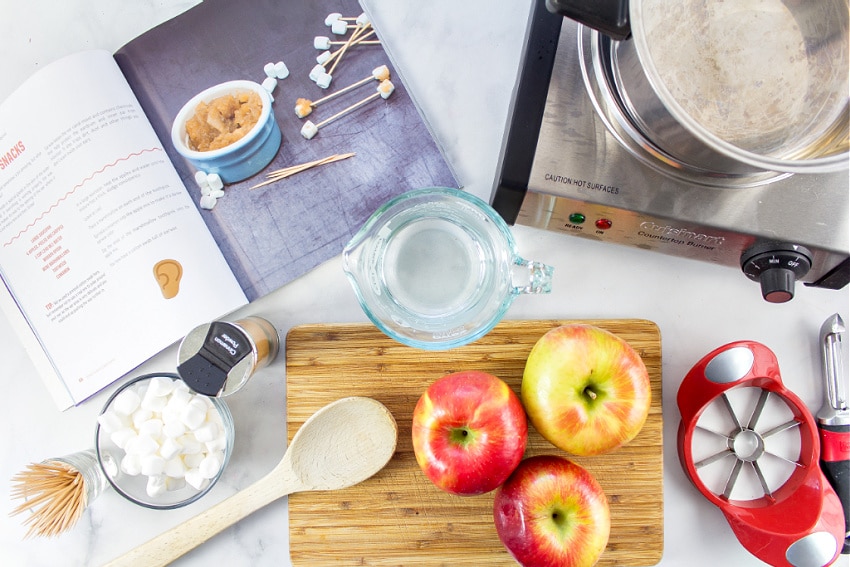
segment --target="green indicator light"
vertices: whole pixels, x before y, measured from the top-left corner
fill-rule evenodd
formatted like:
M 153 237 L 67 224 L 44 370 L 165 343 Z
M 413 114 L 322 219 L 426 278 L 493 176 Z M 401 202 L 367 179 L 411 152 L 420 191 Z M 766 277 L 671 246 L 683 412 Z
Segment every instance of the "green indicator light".
M 586 219 L 585 215 L 580 213 L 573 213 L 569 215 L 568 219 L 570 223 L 575 224 L 582 224 Z

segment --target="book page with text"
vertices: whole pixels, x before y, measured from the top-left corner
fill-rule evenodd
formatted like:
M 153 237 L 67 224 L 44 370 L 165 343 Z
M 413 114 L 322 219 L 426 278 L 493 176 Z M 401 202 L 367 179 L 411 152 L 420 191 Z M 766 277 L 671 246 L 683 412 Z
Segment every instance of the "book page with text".
M 246 303 L 245 297 L 110 53 L 91 50 L 67 57 L 38 72 L 0 105 L 0 273 L 7 288 L 62 382 L 61 388 L 48 385 L 61 407 L 81 402 L 177 340 L 198 324 L 220 317 Z

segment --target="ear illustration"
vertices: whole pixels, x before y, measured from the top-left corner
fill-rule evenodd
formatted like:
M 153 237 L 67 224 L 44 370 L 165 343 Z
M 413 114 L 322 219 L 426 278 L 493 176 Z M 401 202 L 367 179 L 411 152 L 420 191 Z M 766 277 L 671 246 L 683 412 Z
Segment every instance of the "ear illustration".
M 154 265 L 153 272 L 164 298 L 169 299 L 174 298 L 179 292 L 179 287 L 183 272 L 182 266 L 178 261 L 171 259 L 165 259 L 158 262 Z

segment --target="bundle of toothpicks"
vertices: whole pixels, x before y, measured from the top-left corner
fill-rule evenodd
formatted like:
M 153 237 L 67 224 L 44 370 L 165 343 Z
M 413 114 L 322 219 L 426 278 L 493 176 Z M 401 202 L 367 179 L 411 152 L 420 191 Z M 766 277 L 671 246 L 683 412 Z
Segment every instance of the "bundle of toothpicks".
M 296 174 L 318 166 L 327 164 L 346 159 L 355 156 L 355 153 L 346 153 L 342 154 L 336 154 L 317 160 L 272 171 L 266 174 L 266 180 L 249 188 L 252 189 L 263 187 Z

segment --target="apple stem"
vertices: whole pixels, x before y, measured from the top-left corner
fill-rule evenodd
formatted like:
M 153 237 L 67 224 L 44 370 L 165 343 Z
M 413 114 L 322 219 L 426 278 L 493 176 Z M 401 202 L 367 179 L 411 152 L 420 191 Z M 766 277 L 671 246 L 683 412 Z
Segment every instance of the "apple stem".
M 590 388 L 588 387 L 586 388 L 585 389 L 585 394 L 594 401 L 597 397 L 597 393 Z

